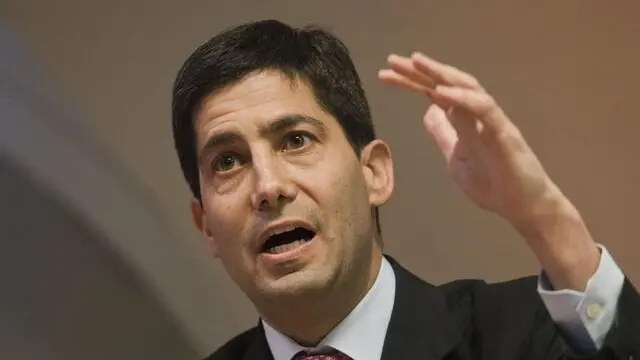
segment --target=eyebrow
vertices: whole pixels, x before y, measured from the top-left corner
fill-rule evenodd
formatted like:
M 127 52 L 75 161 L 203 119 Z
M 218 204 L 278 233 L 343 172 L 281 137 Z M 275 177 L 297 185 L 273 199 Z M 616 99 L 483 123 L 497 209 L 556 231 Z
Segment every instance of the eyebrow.
M 279 117 L 259 129 L 259 135 L 262 137 L 267 137 L 284 131 L 302 124 L 307 124 L 315 128 L 323 137 L 327 135 L 328 130 L 325 124 L 319 120 L 309 116 L 298 114 L 292 114 Z M 222 146 L 241 140 L 242 136 L 238 132 L 232 131 L 223 131 L 211 136 L 206 142 L 202 149 L 200 157 L 203 158 L 213 149 Z

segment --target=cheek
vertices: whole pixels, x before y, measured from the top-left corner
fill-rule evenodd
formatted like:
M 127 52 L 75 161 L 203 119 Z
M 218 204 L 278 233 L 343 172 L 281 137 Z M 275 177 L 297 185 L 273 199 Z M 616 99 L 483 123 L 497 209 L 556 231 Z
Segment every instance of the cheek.
M 307 188 L 310 195 L 316 202 L 332 230 L 334 236 L 355 235 L 346 233 L 358 233 L 365 231 L 370 221 L 370 207 L 364 179 L 358 161 L 348 158 L 348 161 L 336 162 L 327 162 L 328 165 L 319 168 L 308 176 Z
M 218 196 L 210 198 L 206 207 L 207 217 L 207 223 L 213 239 L 221 257 L 237 256 L 239 251 L 235 250 L 241 246 L 243 237 L 246 217 L 246 212 L 241 206 L 242 201 L 234 201 L 231 197 L 223 196 Z

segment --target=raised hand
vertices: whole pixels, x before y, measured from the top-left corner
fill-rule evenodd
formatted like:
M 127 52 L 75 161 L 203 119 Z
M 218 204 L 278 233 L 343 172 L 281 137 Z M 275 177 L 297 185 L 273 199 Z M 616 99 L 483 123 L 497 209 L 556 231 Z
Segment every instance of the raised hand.
M 433 100 L 423 118 L 425 128 L 435 141 L 444 156 L 449 170 L 455 181 L 469 198 L 481 207 L 494 212 L 508 221 L 521 233 L 534 252 L 555 287 L 582 291 L 597 268 L 600 258 L 599 250 L 577 210 L 552 181 L 516 126 L 474 77 L 456 68 L 439 62 L 419 53 L 414 53 L 410 58 L 391 54 L 388 59 L 389 68 L 379 71 L 379 78 L 387 84 L 424 94 Z
M 480 207 L 495 212 L 509 221 L 518 223 L 527 220 L 550 201 L 554 201 L 562 195 L 547 175 L 541 164 L 517 128 L 493 99 L 474 77 L 451 66 L 440 63 L 422 54 L 416 53 L 409 57 L 390 55 L 388 59 L 389 68 L 380 71 L 379 76 L 385 83 L 424 94 L 433 100 L 423 118 L 425 130 L 432 136 L 443 155 L 453 178 L 468 197 Z

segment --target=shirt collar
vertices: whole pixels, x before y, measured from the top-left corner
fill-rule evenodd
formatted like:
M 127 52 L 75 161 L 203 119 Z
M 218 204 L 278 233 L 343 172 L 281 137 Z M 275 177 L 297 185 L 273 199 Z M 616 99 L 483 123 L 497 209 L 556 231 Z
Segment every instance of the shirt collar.
M 382 257 L 382 263 L 376 279 L 372 287 L 352 311 L 321 341 L 317 347 L 311 349 L 301 346 L 285 335 L 276 330 L 263 320 L 263 324 L 267 342 L 275 360 L 290 360 L 297 353 L 302 350 L 314 352 L 323 350 L 329 347 L 340 351 L 355 360 L 369 360 L 380 359 L 385 338 L 393 307 L 395 296 L 396 281 L 394 272 L 386 258 Z

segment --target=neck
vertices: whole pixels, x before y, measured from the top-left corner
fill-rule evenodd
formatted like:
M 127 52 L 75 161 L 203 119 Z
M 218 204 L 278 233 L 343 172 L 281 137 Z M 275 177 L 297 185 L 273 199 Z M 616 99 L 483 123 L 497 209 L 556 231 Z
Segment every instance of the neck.
M 297 296 L 293 299 L 277 299 L 273 306 L 264 306 L 263 309 L 271 309 L 266 311 L 260 311 L 263 318 L 273 327 L 282 333 L 288 336 L 302 346 L 314 347 L 353 310 L 372 287 L 376 279 L 381 266 L 382 256 L 381 250 L 378 246 L 374 246 L 368 263 L 361 269 L 352 269 L 355 276 L 350 276 L 348 280 L 337 283 L 330 291 L 325 291 L 321 294 L 310 294 L 303 296 Z

